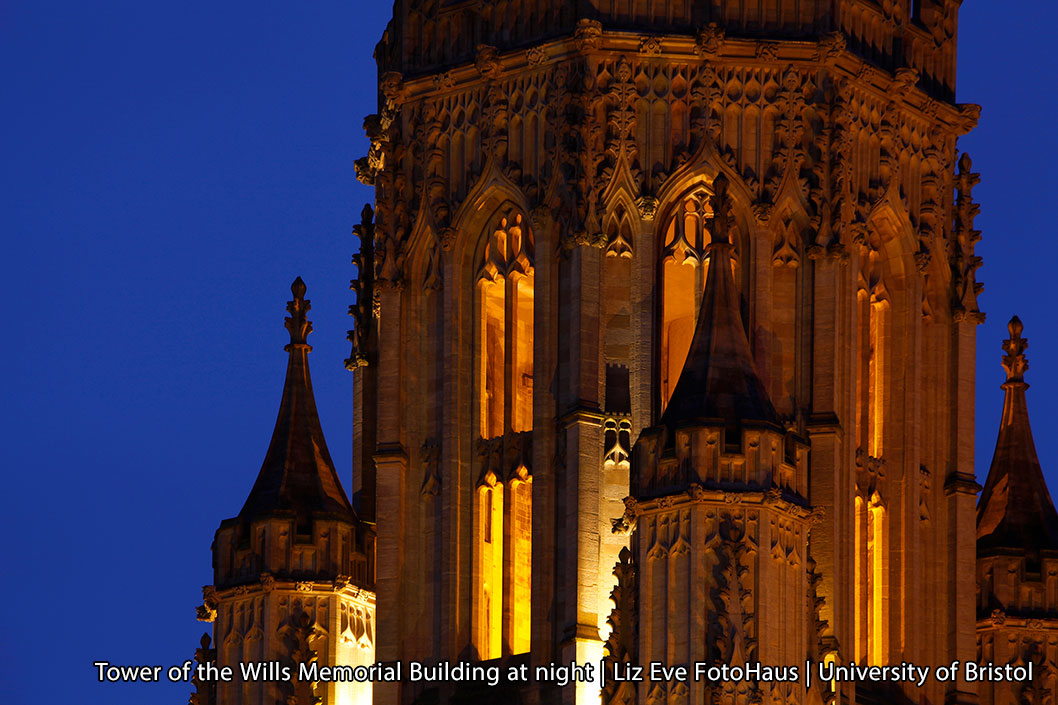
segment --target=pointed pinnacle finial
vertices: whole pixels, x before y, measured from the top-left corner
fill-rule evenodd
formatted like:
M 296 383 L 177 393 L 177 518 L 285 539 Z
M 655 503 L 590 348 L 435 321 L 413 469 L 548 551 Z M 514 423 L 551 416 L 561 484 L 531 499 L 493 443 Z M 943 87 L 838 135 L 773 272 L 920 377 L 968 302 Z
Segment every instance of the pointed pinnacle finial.
M 293 299 L 287 303 L 287 310 L 290 316 L 285 319 L 285 325 L 291 337 L 290 344 L 286 349 L 294 346 L 307 345 L 307 335 L 312 332 L 312 324 L 307 318 L 307 312 L 311 309 L 310 301 L 304 298 L 307 288 L 300 276 L 290 285 Z
M 1024 353 L 1028 346 L 1028 341 L 1022 337 L 1023 325 L 1018 317 L 1014 315 L 1008 324 L 1009 339 L 1005 340 L 1002 347 L 1007 354 L 1002 358 L 1002 364 L 1007 375 L 1007 383 L 1016 382 L 1024 383 L 1024 374 L 1028 368 L 1028 362 Z
M 714 180 L 713 184 L 714 194 L 710 199 L 710 203 L 713 213 L 711 227 L 713 234 L 713 242 L 731 243 L 730 230 L 733 224 L 732 206 L 728 192 L 729 179 L 721 172 Z

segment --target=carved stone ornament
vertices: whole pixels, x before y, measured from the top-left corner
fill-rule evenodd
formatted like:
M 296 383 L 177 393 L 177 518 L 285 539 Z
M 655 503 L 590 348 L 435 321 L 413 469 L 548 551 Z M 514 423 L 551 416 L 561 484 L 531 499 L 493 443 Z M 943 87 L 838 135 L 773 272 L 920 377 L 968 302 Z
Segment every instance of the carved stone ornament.
M 711 22 L 705 27 L 699 30 L 696 40 L 695 53 L 703 57 L 713 57 L 717 55 L 725 38 L 725 32 L 717 23 Z
M 196 608 L 196 617 L 198 621 L 212 622 L 216 619 L 217 613 L 217 601 L 216 590 L 213 585 L 208 585 L 202 587 L 203 603 Z
M 661 41 L 658 37 L 650 36 L 640 38 L 639 48 L 638 50 L 640 54 L 653 55 L 659 55 L 662 50 L 662 45 Z
M 434 87 L 437 90 L 441 90 L 448 89 L 454 86 L 454 79 L 452 76 L 450 71 L 446 71 L 436 74 L 433 79 Z
M 387 71 L 379 78 L 379 88 L 384 97 L 395 105 L 401 105 L 405 96 L 405 88 L 402 74 L 395 71 Z
M 423 498 L 436 497 L 440 495 L 441 488 L 440 465 L 440 444 L 429 438 L 422 446 L 422 460 L 424 471 L 424 478 L 421 488 L 420 493 Z
M 779 45 L 773 42 L 759 42 L 756 48 L 756 57 L 763 61 L 776 61 L 778 58 Z
M 373 302 L 374 298 L 374 239 L 373 210 L 368 203 L 361 212 L 361 224 L 354 226 L 353 231 L 360 241 L 360 251 L 352 256 L 352 262 L 357 269 L 357 277 L 350 282 L 350 288 L 356 295 L 356 301 L 349 308 L 349 314 L 354 320 L 354 327 L 346 333 L 351 345 L 350 356 L 344 361 L 347 370 L 354 371 L 369 364 L 368 350 L 369 346 L 368 339 L 371 325 L 376 318 Z
M 574 34 L 575 43 L 579 51 L 585 52 L 598 48 L 603 30 L 601 24 L 598 20 L 584 19 L 579 19 Z
M 528 48 L 525 55 L 527 64 L 531 66 L 536 66 L 544 63 L 547 59 L 547 55 L 544 49 L 538 46 Z
M 656 197 L 644 195 L 637 199 L 635 204 L 640 216 L 644 220 L 653 220 L 657 212 L 658 202 Z
M 837 59 L 845 50 L 847 46 L 847 41 L 843 32 L 838 31 L 825 34 L 819 41 L 819 48 L 817 54 L 817 60 L 824 62 L 831 62 Z
M 978 309 L 977 298 L 984 286 L 976 281 L 976 270 L 982 265 L 982 259 L 975 254 L 975 247 L 981 238 L 981 232 L 974 227 L 974 221 L 980 209 L 972 197 L 972 190 L 980 181 L 979 175 L 972 172 L 972 162 L 968 154 L 963 154 L 958 163 L 958 172 L 956 176 L 955 231 L 953 267 L 955 295 L 953 306 L 956 320 L 967 320 L 977 323 L 984 322 L 984 314 Z
M 482 44 L 477 47 L 477 54 L 475 60 L 475 66 L 478 71 L 480 76 L 486 80 L 491 81 L 497 79 L 501 72 L 501 66 L 499 58 L 499 51 L 496 47 Z

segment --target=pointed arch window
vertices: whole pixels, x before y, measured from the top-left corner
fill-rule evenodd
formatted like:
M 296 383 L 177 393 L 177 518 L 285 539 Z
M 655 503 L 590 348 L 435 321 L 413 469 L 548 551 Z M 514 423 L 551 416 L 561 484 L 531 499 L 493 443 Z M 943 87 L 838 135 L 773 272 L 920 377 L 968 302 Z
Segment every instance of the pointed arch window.
M 871 253 L 866 270 L 861 276 L 857 297 L 858 306 L 856 410 L 857 446 L 872 457 L 881 458 L 884 450 L 885 410 L 888 397 L 890 333 L 890 298 L 884 282 L 878 272 L 877 253 Z
M 488 233 L 477 278 L 476 391 L 479 441 L 486 464 L 475 507 L 473 637 L 479 655 L 483 660 L 528 651 L 531 597 L 532 520 L 532 480 L 527 461 L 507 465 L 507 459 L 527 455 L 533 424 L 534 245 L 532 232 L 521 213 L 513 209 L 499 215 Z
M 479 302 L 478 389 L 480 434 L 483 439 L 500 437 L 508 430 L 517 432 L 532 430 L 534 273 L 533 264 L 533 239 L 531 231 L 520 213 L 513 212 L 500 218 L 489 236 L 478 276 Z
M 889 582 L 889 518 L 881 489 L 885 484 L 884 444 L 886 427 L 886 408 L 890 392 L 891 300 L 882 272 L 881 257 L 876 249 L 868 254 L 861 270 L 857 295 L 857 365 L 856 388 L 857 490 L 855 512 L 855 627 L 856 661 L 873 665 L 884 665 L 888 660 Z

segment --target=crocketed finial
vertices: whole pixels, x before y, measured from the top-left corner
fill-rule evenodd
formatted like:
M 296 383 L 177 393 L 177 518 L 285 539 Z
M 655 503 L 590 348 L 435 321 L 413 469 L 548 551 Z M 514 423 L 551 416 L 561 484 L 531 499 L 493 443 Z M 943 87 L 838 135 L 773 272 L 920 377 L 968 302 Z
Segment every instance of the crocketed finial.
M 1010 338 L 1004 341 L 1002 347 L 1007 354 L 1002 358 L 1002 364 L 1007 375 L 1007 382 L 1024 382 L 1024 373 L 1028 370 L 1028 362 L 1024 353 L 1028 346 L 1028 341 L 1022 337 L 1023 325 L 1018 317 L 1014 316 L 1008 324 Z
M 307 336 L 312 332 L 312 324 L 307 318 L 307 312 L 311 309 L 310 301 L 304 298 L 307 287 L 299 275 L 291 285 L 293 299 L 287 303 L 287 310 L 290 316 L 285 319 L 285 325 L 291 337 L 290 345 L 307 345 Z
M 729 181 L 725 175 L 721 173 L 714 180 L 713 184 L 714 194 L 710 199 L 710 204 L 713 211 L 711 226 L 714 241 L 731 242 L 730 230 L 733 225 L 732 206 L 728 192 Z

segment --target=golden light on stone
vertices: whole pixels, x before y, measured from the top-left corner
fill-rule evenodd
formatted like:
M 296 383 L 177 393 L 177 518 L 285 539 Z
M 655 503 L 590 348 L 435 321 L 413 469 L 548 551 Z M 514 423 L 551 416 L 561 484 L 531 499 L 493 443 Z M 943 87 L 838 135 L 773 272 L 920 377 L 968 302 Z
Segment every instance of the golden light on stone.
M 874 2 L 592 3 L 594 18 L 574 17 L 570 4 L 506 3 L 396 5 L 396 17 L 377 49 L 382 103 L 365 123 L 372 146 L 356 173 L 376 188 L 375 211 L 364 211 L 352 335 L 354 483 L 364 516 L 330 502 L 339 496 L 307 399 L 307 303 L 300 285 L 291 306 L 290 404 L 285 401 L 259 500 L 297 467 L 346 520 L 326 527 L 293 496 L 277 515 L 222 525 L 215 545 L 216 587 L 201 612 L 216 615 L 217 661 L 245 658 L 257 644 L 316 640 L 320 659 L 443 662 L 478 659 L 550 664 L 712 663 L 787 666 L 816 660 L 882 666 L 905 658 L 933 666 L 977 659 L 1058 661 L 1056 593 L 1058 516 L 1049 500 L 1028 427 L 1023 328 L 1011 323 L 1001 438 L 978 513 L 975 554 L 974 405 L 975 327 L 979 322 L 973 165 L 956 144 L 978 119 L 976 107 L 954 102 L 956 2 L 910 3 L 915 17 Z M 1053 668 L 1036 691 L 956 682 L 874 689 L 869 683 L 815 683 L 809 693 L 780 683 L 627 682 L 511 687 L 510 701 L 627 705 L 655 702 L 800 704 L 906 701 L 961 704 L 1041 700 L 1058 685 Z M 473 700 L 473 684 L 375 683 L 373 701 L 385 705 Z M 372 599 L 339 616 L 337 573 Z M 260 574 L 262 560 L 309 576 L 281 589 Z M 324 705 L 363 705 L 367 696 L 340 688 L 321 689 Z M 287 418 L 302 432 L 305 453 L 285 453 Z M 226 689 L 223 705 L 264 701 L 265 693 Z M 261 612 L 247 594 L 268 589 L 274 603 Z

